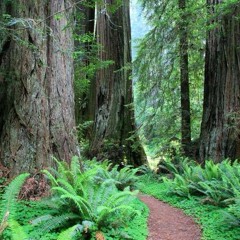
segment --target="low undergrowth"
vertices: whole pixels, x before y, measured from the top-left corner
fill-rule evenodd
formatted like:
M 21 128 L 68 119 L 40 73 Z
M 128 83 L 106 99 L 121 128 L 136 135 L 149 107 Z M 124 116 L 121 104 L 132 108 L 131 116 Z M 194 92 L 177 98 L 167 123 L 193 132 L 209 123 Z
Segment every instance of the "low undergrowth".
M 239 227 L 234 227 L 230 228 L 222 221 L 225 217 L 225 213 L 228 209 L 222 206 L 216 206 L 208 204 L 203 204 L 204 197 L 198 196 L 190 196 L 186 197 L 182 196 L 179 196 L 175 194 L 169 193 L 168 185 L 164 183 L 153 175 L 145 174 L 147 175 L 142 176 L 139 182 L 138 187 L 141 191 L 145 193 L 153 196 L 175 207 L 183 209 L 186 214 L 193 216 L 196 221 L 201 225 L 203 235 L 202 240 L 239 240 L 240 232 Z
M 107 162 L 99 163 L 95 161 L 86 161 L 81 166 L 78 157 L 73 157 L 70 165 L 60 161 L 55 160 L 58 167 L 56 171 L 55 169 L 44 170 L 44 173 L 48 179 L 51 187 L 51 194 L 46 198 L 36 201 L 19 201 L 18 198 L 22 185 L 30 174 L 21 174 L 6 187 L 4 192 L 0 198 L 0 213 L 1 217 L 0 222 L 0 239 L 9 240 L 72 240 L 76 239 L 103 240 L 108 239 L 118 240 L 122 239 L 145 240 L 147 235 L 147 226 L 148 208 L 136 198 L 137 191 L 130 191 L 130 187 L 133 188 L 137 180 L 136 171 L 129 166 L 118 171 L 117 166 L 113 167 Z

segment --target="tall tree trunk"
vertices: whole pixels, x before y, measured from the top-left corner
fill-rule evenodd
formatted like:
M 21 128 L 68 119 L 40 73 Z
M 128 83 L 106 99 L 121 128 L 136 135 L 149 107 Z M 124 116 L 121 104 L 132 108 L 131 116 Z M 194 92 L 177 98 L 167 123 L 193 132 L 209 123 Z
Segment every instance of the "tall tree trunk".
M 204 106 L 200 142 L 200 160 L 203 161 L 206 159 L 211 158 L 218 162 L 225 158 L 229 157 L 233 159 L 240 157 L 240 98 L 240 47 L 240 20 L 239 22 L 240 7 L 239 3 L 231 4 L 226 11 L 222 11 L 215 15 L 220 4 L 224 4 L 219 0 L 208 0 L 207 2 L 212 21 L 209 23 L 217 25 L 213 29 L 208 31 L 207 37 L 206 56 L 205 74 L 204 97 Z
M 12 2 L 1 3 L 1 14 L 7 13 L 14 17 L 25 21 L 27 25 L 16 24 L 9 30 L 10 34 L 6 38 L 2 37 L 0 44 L 0 53 L 1 85 L 5 86 L 4 93 L 6 97 L 0 104 L 0 108 L 4 108 L 4 116 L 0 123 L 0 151 L 1 163 L 6 166 L 11 170 L 11 176 L 26 171 L 34 172 L 46 167 L 52 165 L 51 158 L 52 155 L 64 160 L 69 161 L 72 155 L 78 153 L 78 149 L 75 134 L 75 130 L 73 84 L 73 64 L 72 55 L 73 45 L 72 30 L 69 26 L 71 18 L 72 10 L 70 1 L 58 0 L 40 1 L 19 0 Z M 58 17 L 54 16 L 57 12 L 61 15 Z
M 186 0 L 180 0 L 178 1 L 180 13 L 179 36 L 179 42 L 180 64 L 180 71 L 181 93 L 181 132 L 182 136 L 181 139 L 181 143 L 184 154 L 188 156 L 190 154 L 191 138 L 191 129 L 190 106 L 189 83 L 188 57 L 188 21 L 186 13 Z
M 114 63 L 98 71 L 96 76 L 96 80 L 93 84 L 92 91 L 96 92 L 94 104 L 95 113 L 94 136 L 91 145 L 91 153 L 99 158 L 107 158 L 116 163 L 124 162 L 137 166 L 144 164 L 146 160 L 145 154 L 136 134 L 135 121 L 134 117 L 132 92 L 131 67 L 130 29 L 129 0 L 123 0 L 121 5 L 113 12 L 110 8 L 114 5 L 116 6 L 119 2 L 117 1 L 107 0 L 105 5 L 97 7 L 97 36 L 98 42 L 102 47 L 99 52 L 99 56 L 102 61 L 112 60 Z
M 87 71 L 81 71 L 81 68 L 88 68 L 91 63 L 91 59 L 94 53 L 93 52 L 92 45 L 97 43 L 93 40 L 94 36 L 95 16 L 95 10 L 94 6 L 86 6 L 83 4 L 78 7 L 77 12 L 77 25 L 75 30 L 75 34 L 77 34 L 80 38 L 85 34 L 90 39 L 87 41 L 82 41 L 78 39 L 75 42 L 75 49 L 80 52 L 85 53 L 78 58 L 80 59 L 75 59 L 75 97 L 77 98 L 75 102 L 75 111 L 76 121 L 77 125 L 85 122 L 86 121 L 93 121 L 93 116 L 91 104 L 90 99 L 93 99 L 89 95 L 91 91 L 87 91 L 87 86 L 84 92 L 80 91 L 78 85 L 80 81 L 81 84 L 82 79 L 85 79 L 85 85 L 87 85 L 86 80 L 87 80 L 91 83 L 94 77 L 88 76 Z

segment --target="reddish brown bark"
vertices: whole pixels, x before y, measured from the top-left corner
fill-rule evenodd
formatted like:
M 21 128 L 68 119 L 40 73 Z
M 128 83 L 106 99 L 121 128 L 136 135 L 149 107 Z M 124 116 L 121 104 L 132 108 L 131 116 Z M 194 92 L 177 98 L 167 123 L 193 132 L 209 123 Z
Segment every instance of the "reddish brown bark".
M 220 161 L 225 158 L 229 157 L 233 159 L 240 157 L 240 134 L 239 130 L 240 126 L 240 102 L 239 98 L 240 94 L 240 37 L 240 22 L 238 17 L 240 13 L 240 8 L 239 3 L 232 4 L 223 10 L 217 12 L 217 9 L 223 1 L 215 0 L 209 0 L 207 1 L 211 18 L 210 24 L 215 24 L 215 27 L 208 31 L 207 36 L 206 59 L 205 74 L 204 97 L 204 107 L 201 131 L 200 152 L 201 161 L 210 158 L 214 159 L 216 161 Z
M 134 114 L 132 103 L 133 103 L 132 94 L 132 82 L 130 78 L 131 71 L 130 64 L 131 64 L 130 31 L 129 0 L 122 1 L 120 5 L 113 13 L 108 6 L 117 5 L 117 1 L 106 0 L 106 5 L 98 7 L 97 26 L 97 41 L 103 47 L 99 51 L 99 56 L 102 61 L 112 60 L 114 63 L 102 69 L 97 72 L 96 80 L 91 87 L 94 94 L 94 108 L 95 112 L 94 137 L 91 144 L 91 154 L 103 158 L 107 158 L 117 163 L 124 161 L 130 164 L 137 166 L 141 165 L 146 162 L 145 154 L 137 136 L 132 136 L 136 132 Z
M 8 48 L 1 52 L 0 57 L 1 81 L 4 86 L 5 99 L 0 104 L 0 108 L 4 108 L 4 116 L 0 122 L 0 152 L 1 162 L 11 170 L 11 176 L 26 171 L 34 172 L 51 165 L 51 156 L 54 155 L 61 159 L 69 161 L 72 155 L 78 153 L 75 135 L 74 104 L 73 88 L 72 84 L 73 76 L 73 64 L 72 57 L 73 43 L 72 32 L 69 21 L 71 15 L 72 9 L 69 2 L 62 0 L 38 1 L 20 0 L 9 4 L 7 13 L 13 17 L 25 19 L 30 21 L 30 25 L 23 26 L 19 24 L 15 25 L 11 28 L 11 35 L 6 39 L 2 38 L 1 41 L 2 46 L 8 42 Z M 7 9 L 2 2 L 1 5 L 2 14 Z M 57 12 L 62 12 L 59 18 L 54 17 Z M 16 40 L 16 35 L 20 38 L 22 42 Z

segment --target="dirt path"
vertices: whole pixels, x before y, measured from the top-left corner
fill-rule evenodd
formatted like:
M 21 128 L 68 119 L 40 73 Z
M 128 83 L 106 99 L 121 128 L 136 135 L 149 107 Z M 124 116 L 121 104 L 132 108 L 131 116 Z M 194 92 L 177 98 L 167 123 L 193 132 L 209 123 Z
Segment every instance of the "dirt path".
M 150 213 L 148 221 L 148 225 L 149 233 L 148 240 L 201 240 L 201 230 L 199 226 L 195 223 L 191 217 L 187 216 L 179 209 L 177 209 L 150 196 L 144 195 L 140 195 L 139 198 L 150 208 Z

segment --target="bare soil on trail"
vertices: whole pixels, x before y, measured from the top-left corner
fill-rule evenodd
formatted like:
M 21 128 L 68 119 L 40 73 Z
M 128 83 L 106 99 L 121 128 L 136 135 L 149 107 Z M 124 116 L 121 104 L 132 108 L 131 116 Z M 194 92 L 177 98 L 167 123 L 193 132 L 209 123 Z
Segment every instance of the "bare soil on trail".
M 141 194 L 139 197 L 141 201 L 142 201 L 149 207 L 150 211 L 148 222 L 148 227 L 149 233 L 148 240 L 201 240 L 201 230 L 200 226 L 196 224 L 192 218 L 184 214 L 182 210 L 173 207 L 150 196 Z

